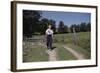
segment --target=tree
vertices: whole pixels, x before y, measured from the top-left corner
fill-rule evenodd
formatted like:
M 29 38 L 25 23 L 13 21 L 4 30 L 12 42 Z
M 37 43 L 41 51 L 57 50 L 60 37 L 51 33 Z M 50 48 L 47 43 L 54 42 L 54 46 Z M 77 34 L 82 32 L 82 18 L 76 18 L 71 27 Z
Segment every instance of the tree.
M 81 23 L 80 26 L 80 31 L 83 32 L 87 31 L 87 27 L 86 23 Z
M 87 31 L 91 31 L 91 24 L 89 22 L 87 25 Z
M 55 33 L 56 32 L 56 28 L 55 21 L 51 19 L 50 18 L 49 23 L 52 27 L 53 32 Z
M 27 37 L 32 37 L 32 33 L 33 35 L 34 33 L 39 31 L 39 26 L 40 28 L 39 21 L 40 17 L 41 19 L 41 14 L 43 14 L 39 11 L 25 10 L 23 10 L 23 35 Z
M 64 23 L 63 21 L 60 21 L 58 27 L 58 32 L 60 33 L 64 33 L 64 26 L 65 28 Z
M 74 24 L 70 26 L 71 33 L 72 32 L 74 31 L 72 30 L 74 27 L 75 31 L 76 32 L 84 32 L 92 30 L 91 29 L 91 24 L 89 23 L 84 23 L 86 22 L 79 24 L 78 25 Z
M 80 25 L 79 24 L 75 26 L 75 30 L 76 32 L 80 32 Z
M 68 33 L 69 31 L 69 29 L 67 25 L 64 25 L 64 33 Z
M 74 24 L 70 26 L 70 29 L 73 34 L 73 27 L 75 29 L 75 33 L 78 29 L 78 28 L 76 24 Z
M 54 32 L 55 34 L 56 28 L 55 21 L 51 19 L 50 20 L 46 18 L 42 18 L 44 19 L 41 19 L 40 23 L 41 27 L 41 31 L 40 32 L 41 34 L 45 34 L 45 32 L 48 27 L 48 25 L 51 25 L 53 27 L 51 28 Z
M 40 25 L 41 30 L 40 28 L 41 31 L 40 32 L 41 34 L 45 34 L 45 32 L 48 26 L 49 20 L 47 18 L 43 18 L 42 20 L 41 18 Z

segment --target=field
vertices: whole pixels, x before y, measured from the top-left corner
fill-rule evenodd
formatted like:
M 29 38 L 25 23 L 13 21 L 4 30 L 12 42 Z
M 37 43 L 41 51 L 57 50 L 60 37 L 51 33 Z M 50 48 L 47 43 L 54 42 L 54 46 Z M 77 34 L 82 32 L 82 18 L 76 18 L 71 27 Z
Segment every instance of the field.
M 91 58 L 90 54 L 91 56 L 90 41 L 90 32 L 81 32 L 76 34 L 77 38 L 75 39 L 77 39 L 75 42 L 74 38 L 75 40 L 73 33 L 59 34 L 54 34 L 53 39 L 53 47 L 55 47 L 54 51 L 55 50 L 57 51 L 55 51 L 57 56 L 52 56 L 54 57 L 58 57 L 55 59 L 60 61 L 63 60 L 74 60 L 85 59 L 89 59 Z M 23 41 L 23 62 L 36 62 L 43 61 L 47 61 L 51 60 L 49 58 L 50 55 L 48 55 L 47 50 L 45 43 L 45 36 L 43 35 L 33 35 L 33 37 L 29 39 Z M 75 43 L 76 41 L 77 43 L 77 44 Z

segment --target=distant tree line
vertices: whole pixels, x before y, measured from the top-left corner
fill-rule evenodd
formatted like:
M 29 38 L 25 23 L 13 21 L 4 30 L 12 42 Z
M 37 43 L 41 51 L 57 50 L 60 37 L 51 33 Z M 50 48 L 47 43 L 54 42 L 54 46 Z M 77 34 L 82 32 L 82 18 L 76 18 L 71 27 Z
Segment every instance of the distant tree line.
M 77 24 L 75 24 L 71 25 L 70 28 L 71 32 L 73 32 L 73 28 L 75 28 L 75 31 L 78 32 L 84 32 L 91 31 L 91 23 L 87 23 L 83 22 L 80 24 L 75 25 Z
M 92 30 L 91 29 L 91 23 L 87 23 L 83 22 L 80 24 L 72 24 L 69 28 L 66 24 L 65 25 L 63 21 L 60 21 L 57 27 L 56 25 L 56 21 L 52 19 L 44 18 L 42 16 L 42 12 L 40 11 L 24 10 L 23 11 L 23 35 L 27 37 L 32 37 L 32 35 L 37 34 L 45 34 L 46 29 L 47 29 L 49 24 L 52 25 L 52 29 L 54 32 L 55 33 L 61 34 L 66 33 L 72 33 L 73 32 L 73 28 L 74 28 L 76 32 L 84 32 Z

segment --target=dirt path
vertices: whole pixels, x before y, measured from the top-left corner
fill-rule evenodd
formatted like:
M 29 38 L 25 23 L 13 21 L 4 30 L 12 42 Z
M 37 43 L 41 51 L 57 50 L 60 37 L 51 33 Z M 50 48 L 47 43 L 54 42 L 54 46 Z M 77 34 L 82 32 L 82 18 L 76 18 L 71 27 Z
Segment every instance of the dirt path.
M 85 59 L 84 58 L 84 56 L 71 48 L 68 47 L 64 45 L 63 47 L 71 53 L 79 60 Z
M 53 51 L 49 51 L 47 52 L 49 56 L 49 61 L 57 61 L 58 59 L 57 54 L 57 50 L 55 49 L 51 50 Z
M 83 54 L 80 53 L 71 48 L 67 47 L 69 46 L 63 45 L 64 48 L 71 53 L 72 53 L 73 57 L 74 56 L 79 60 L 85 59 L 83 55 Z M 57 61 L 58 60 L 57 49 L 56 47 L 55 49 L 54 49 L 51 51 L 47 51 L 45 52 L 49 55 L 49 59 L 48 57 L 49 61 Z M 42 43 L 40 43 L 38 44 L 46 47 L 47 46 Z
M 53 51 L 47 50 L 46 53 L 47 53 L 49 57 L 48 58 L 49 61 L 57 61 L 58 59 L 57 53 L 57 49 L 56 48 L 52 50 Z M 45 47 L 47 46 L 42 43 L 37 43 L 40 45 Z

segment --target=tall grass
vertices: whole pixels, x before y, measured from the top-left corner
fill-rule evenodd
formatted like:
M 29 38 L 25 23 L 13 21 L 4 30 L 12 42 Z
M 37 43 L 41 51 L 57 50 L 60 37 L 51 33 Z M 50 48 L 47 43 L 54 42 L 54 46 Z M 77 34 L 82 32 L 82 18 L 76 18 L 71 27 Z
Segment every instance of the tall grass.
M 88 52 L 89 57 L 90 57 L 91 51 L 91 43 L 90 45 L 91 41 L 91 35 L 90 37 L 91 33 L 89 32 L 78 32 L 80 33 L 76 33 L 77 39 L 77 43 L 79 43 L 75 46 L 78 46 L 82 48 Z M 55 43 L 62 43 L 68 45 L 66 44 L 70 44 L 74 45 L 74 38 L 73 33 L 68 33 L 64 34 L 55 34 L 54 36 L 54 40 L 53 38 L 54 42 Z M 80 50 L 80 49 L 79 48 L 79 50 Z
M 44 61 L 48 61 L 48 55 L 44 52 L 48 49 L 47 48 L 36 44 L 32 45 L 26 44 L 26 48 L 24 45 L 23 52 L 23 62 L 35 62 Z

